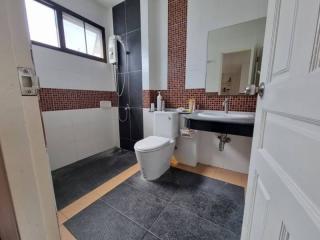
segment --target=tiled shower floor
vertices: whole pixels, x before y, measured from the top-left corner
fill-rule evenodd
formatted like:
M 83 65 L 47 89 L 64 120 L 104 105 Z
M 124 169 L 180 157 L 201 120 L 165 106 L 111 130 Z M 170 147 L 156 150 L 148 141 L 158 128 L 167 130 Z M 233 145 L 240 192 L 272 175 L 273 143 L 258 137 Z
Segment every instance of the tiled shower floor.
M 227 240 L 240 239 L 244 202 L 244 188 L 195 174 L 172 168 L 158 180 L 153 182 L 148 182 L 142 179 L 139 172 L 63 224 L 78 240 L 122 240 L 137 239 L 141 240 L 164 239 L 181 239 L 185 240 L 192 239 Z
M 111 150 L 95 155 L 75 163 L 52 172 L 55 196 L 58 210 L 60 210 L 89 192 L 108 180 L 117 175 L 131 166 L 137 163 L 134 152 L 115 148 Z

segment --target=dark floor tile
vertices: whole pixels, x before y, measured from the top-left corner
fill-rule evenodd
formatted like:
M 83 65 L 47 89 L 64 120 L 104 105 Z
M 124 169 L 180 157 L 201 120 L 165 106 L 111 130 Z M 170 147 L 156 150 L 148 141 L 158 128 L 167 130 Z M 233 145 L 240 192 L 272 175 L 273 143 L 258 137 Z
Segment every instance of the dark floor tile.
M 233 232 L 237 235 L 241 234 L 242 219 L 243 213 L 243 204 L 238 203 L 239 200 L 230 198 L 223 193 L 223 190 L 219 193 L 214 193 L 208 194 L 199 190 L 189 189 L 179 189 L 175 194 L 172 200 L 176 205 L 182 208 L 187 209 L 192 212 L 204 218 L 228 229 Z
M 159 240 L 159 238 L 158 238 L 152 234 L 148 232 L 147 232 L 142 240 Z
M 141 192 L 130 186 L 126 184 L 122 184 L 111 192 L 101 198 L 102 201 L 116 209 L 124 215 L 128 217 L 141 225 L 147 229 L 151 227 L 151 226 L 158 217 L 168 202 L 158 198 L 151 194 L 145 192 Z
M 107 151 L 90 157 L 55 171 L 52 174 L 57 207 L 60 210 L 84 195 L 118 174 L 136 163 L 136 158 L 134 153 L 129 151 L 116 149 L 118 150 Z
M 117 157 L 117 160 L 115 164 L 114 163 L 114 167 L 121 171 L 122 171 L 128 168 L 128 166 L 131 166 L 137 163 L 137 161 L 135 153 L 131 151 L 126 151 L 126 153 L 122 155 Z
M 140 172 L 136 174 L 127 180 L 126 183 L 132 186 L 138 190 L 144 192 L 146 192 L 152 194 L 161 199 L 165 200 L 170 201 L 174 194 L 177 190 L 178 189 L 178 185 L 173 181 L 172 182 L 172 177 L 173 177 L 170 171 L 167 171 L 165 174 L 158 179 L 154 181 L 148 181 L 142 178 L 141 174 Z
M 231 232 L 219 226 L 192 213 L 187 210 L 183 209 L 177 207 L 170 203 L 166 208 L 161 214 L 159 218 L 153 225 L 150 230 L 154 234 L 161 239 L 170 240 L 172 239 L 177 240 L 193 240 L 197 239 L 214 240 L 236 240 L 240 239 L 240 236 L 238 237 Z
M 79 240 L 123 240 L 127 239 L 138 240 L 142 239 L 146 231 L 130 220 L 122 215 L 112 208 L 108 206 L 104 203 L 100 201 L 98 201 L 93 204 L 66 222 L 65 225 L 75 237 Z
M 86 192 L 85 191 L 81 186 L 78 181 L 74 180 L 70 180 L 63 183 L 54 183 L 54 190 L 56 201 L 57 208 L 58 210 L 62 209 L 77 199 L 78 199 L 83 196 Z
M 205 192 L 210 193 L 217 191 L 219 191 L 227 185 L 227 183 L 217 180 L 216 180 L 196 174 L 189 172 L 184 171 L 177 169 L 171 169 L 175 177 L 175 180 L 178 185 L 182 187 L 187 187 L 188 189 L 192 188 L 196 190 L 201 190 Z

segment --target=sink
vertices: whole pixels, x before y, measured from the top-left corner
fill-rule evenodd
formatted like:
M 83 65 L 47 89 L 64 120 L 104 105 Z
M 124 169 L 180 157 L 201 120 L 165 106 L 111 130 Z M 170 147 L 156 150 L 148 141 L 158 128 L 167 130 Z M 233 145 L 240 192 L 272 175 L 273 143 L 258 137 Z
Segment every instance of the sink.
M 196 114 L 200 117 L 216 120 L 221 120 L 225 119 L 232 120 L 250 120 L 254 119 L 254 114 L 240 113 L 233 113 L 215 112 L 204 112 Z
M 236 135 L 249 137 L 253 136 L 254 123 L 255 119 L 255 113 L 245 112 L 232 112 L 226 113 L 222 111 L 206 111 L 204 112 L 196 112 L 192 114 L 184 116 L 185 120 L 185 126 L 190 129 L 210 132 L 221 133 Z

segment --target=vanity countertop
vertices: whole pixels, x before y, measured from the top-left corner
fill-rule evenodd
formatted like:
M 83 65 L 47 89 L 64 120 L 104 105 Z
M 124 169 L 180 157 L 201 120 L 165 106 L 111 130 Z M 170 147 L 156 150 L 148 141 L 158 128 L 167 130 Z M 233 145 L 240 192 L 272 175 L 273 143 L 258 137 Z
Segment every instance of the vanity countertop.
M 237 135 L 246 136 L 250 137 L 253 135 L 253 131 L 255 118 L 255 113 L 237 112 L 231 112 L 227 113 L 218 111 L 200 111 L 184 116 L 185 120 L 185 124 L 187 128 L 203 131 L 222 133 Z
M 235 123 L 240 124 L 254 124 L 255 118 L 255 113 L 247 112 L 232 112 L 226 113 L 219 111 L 200 111 L 187 115 L 186 114 L 183 118 L 196 120 L 200 121 L 219 122 Z M 213 117 L 210 116 L 212 113 Z M 216 115 L 217 117 L 214 116 Z

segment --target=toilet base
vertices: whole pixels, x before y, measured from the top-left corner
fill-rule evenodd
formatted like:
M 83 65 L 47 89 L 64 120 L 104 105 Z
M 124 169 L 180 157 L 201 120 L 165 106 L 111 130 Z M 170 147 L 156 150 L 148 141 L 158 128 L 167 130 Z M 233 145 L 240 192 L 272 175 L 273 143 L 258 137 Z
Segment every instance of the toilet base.
M 155 180 L 161 177 L 170 167 L 170 161 L 173 154 L 175 145 L 175 141 L 173 139 L 169 144 L 158 150 L 157 150 L 150 152 L 143 152 L 135 151 L 138 162 L 140 166 L 140 170 L 144 179 L 150 181 Z

